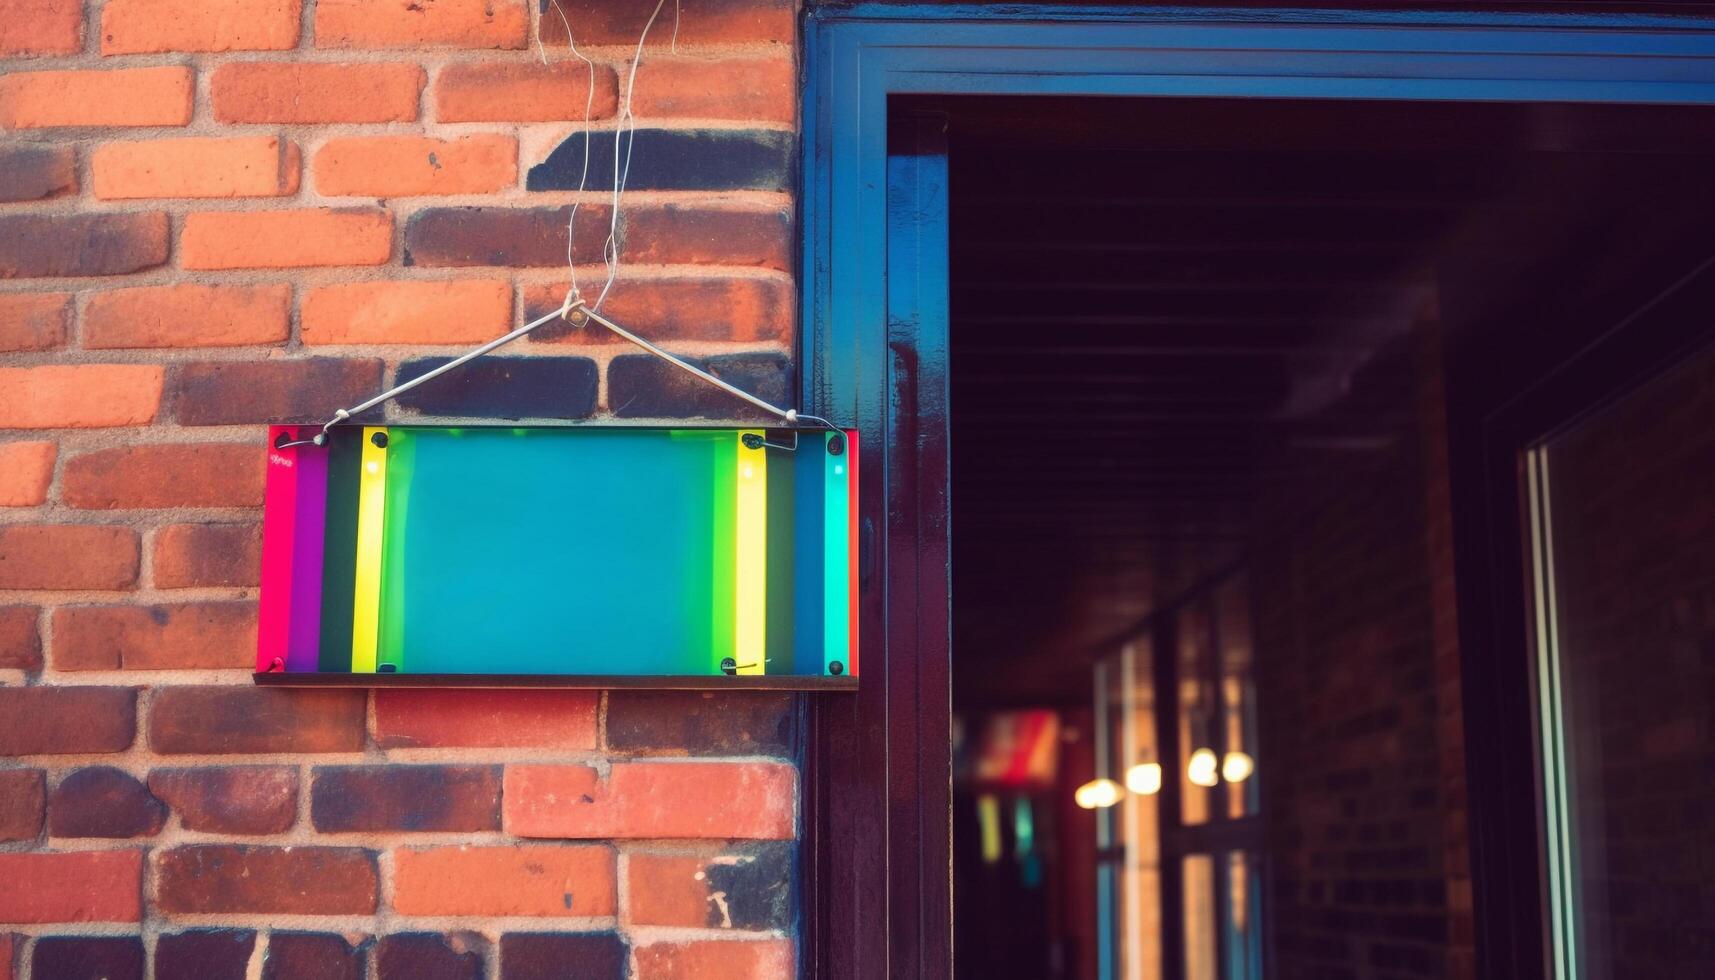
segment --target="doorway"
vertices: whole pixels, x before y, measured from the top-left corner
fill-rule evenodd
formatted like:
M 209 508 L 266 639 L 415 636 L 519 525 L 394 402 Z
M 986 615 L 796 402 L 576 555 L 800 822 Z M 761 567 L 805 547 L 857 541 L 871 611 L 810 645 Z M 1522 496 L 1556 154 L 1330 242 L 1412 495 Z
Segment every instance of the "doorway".
M 1528 349 L 1539 331 L 1598 329 L 1597 311 L 1641 301 L 1715 251 L 1715 199 L 1699 190 L 1715 156 L 1715 118 L 1702 111 L 1524 104 L 938 97 L 894 101 L 897 205 L 917 216 L 945 200 L 952 603 L 954 972 L 986 977 L 1191 978 L 1472 976 L 1476 961 L 1465 737 L 1447 423 L 1446 346 L 1481 331 L 1494 350 Z M 1529 321 L 1496 319 L 1534 296 Z
M 813 9 L 808 27 L 804 197 L 806 402 L 861 425 L 885 458 L 865 473 L 865 658 L 883 673 L 851 699 L 813 704 L 806 821 L 809 968 L 830 975 L 945 976 L 951 972 L 954 932 L 952 754 L 936 747 L 952 730 L 953 627 L 949 607 L 950 521 L 952 387 L 947 299 L 949 128 L 944 120 L 907 124 L 897 96 L 906 93 L 1333 99 L 1595 103 L 1715 103 L 1715 42 L 1693 18 L 1614 19 L 1602 14 L 1408 14 L 1297 11 L 1292 16 L 1009 9 Z M 1439 657 L 1458 663 L 1457 681 L 1435 680 L 1461 697 L 1465 728 L 1484 748 L 1463 755 L 1469 819 L 1449 821 L 1448 852 L 1467 851 L 1470 887 L 1448 893 L 1447 905 L 1468 908 L 1478 976 L 1547 976 L 1536 883 L 1540 868 L 1529 818 L 1534 742 L 1523 636 L 1495 596 L 1513 586 L 1480 558 L 1472 571 L 1436 583 L 1437 605 L 1456 593 L 1456 623 L 1437 618 Z M 1432 554 L 1480 554 L 1506 530 L 1488 511 L 1490 423 L 1500 409 L 1681 274 L 1672 234 L 1639 236 L 1636 248 L 1608 249 L 1604 267 L 1524 317 L 1531 279 L 1512 261 L 1467 270 L 1493 321 L 1515 331 L 1443 331 L 1444 390 L 1462 394 L 1445 412 L 1446 494 L 1460 518 L 1425 542 Z M 1409 951 L 1382 950 L 1365 970 L 1380 976 L 1429 969 Z M 1314 653 L 1330 620 L 1306 615 L 1276 621 L 1299 631 L 1294 648 Z M 1449 325 L 1466 310 L 1464 291 L 1441 291 L 1434 319 Z M 1258 745 L 1256 783 L 1267 795 L 1274 752 L 1265 736 Z M 1279 948 L 1279 910 L 1263 907 L 1265 952 Z M 1308 599 L 1330 577 L 1292 576 Z M 1423 500 L 1402 482 L 1380 501 Z M 1162 944 L 1187 942 L 1184 928 L 1162 928 Z M 1160 801 L 1176 784 L 1165 759 Z M 1180 693 L 1156 679 L 1166 709 Z M 1337 454 L 1357 448 L 1336 442 L 1319 447 Z M 1517 748 L 1527 746 L 1522 785 Z

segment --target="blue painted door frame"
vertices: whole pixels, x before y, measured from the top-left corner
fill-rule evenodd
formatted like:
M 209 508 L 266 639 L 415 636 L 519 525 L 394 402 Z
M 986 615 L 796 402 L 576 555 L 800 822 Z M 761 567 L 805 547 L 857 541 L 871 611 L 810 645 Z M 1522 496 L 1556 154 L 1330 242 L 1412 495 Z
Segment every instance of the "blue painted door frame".
M 865 682 L 857 696 L 813 699 L 805 783 L 805 971 L 812 976 L 941 977 L 951 975 L 950 815 L 947 811 L 949 658 L 946 276 L 944 150 L 931 120 L 892 121 L 895 156 L 889 161 L 889 95 L 955 94 L 1609 102 L 1715 104 L 1715 21 L 1683 16 L 1200 8 L 1106 8 L 859 5 L 811 10 L 805 21 L 801 226 L 803 234 L 802 398 L 824 417 L 861 427 L 867 450 L 861 489 L 866 543 L 865 586 L 861 609 Z M 1536 896 L 1522 892 L 1534 878 L 1535 858 L 1506 855 L 1504 827 L 1485 827 L 1481 796 L 1526 790 L 1483 783 L 1485 770 L 1472 764 L 1472 845 L 1479 906 L 1479 970 L 1487 978 L 1543 976 Z

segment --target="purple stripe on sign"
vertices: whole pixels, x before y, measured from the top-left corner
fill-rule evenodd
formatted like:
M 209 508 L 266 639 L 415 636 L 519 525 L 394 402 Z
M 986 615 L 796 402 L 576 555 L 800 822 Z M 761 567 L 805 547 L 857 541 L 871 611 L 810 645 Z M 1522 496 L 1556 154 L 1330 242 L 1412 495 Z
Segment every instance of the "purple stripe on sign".
M 324 543 L 328 486 L 328 449 L 324 446 L 300 447 L 297 459 L 300 467 L 293 540 L 291 606 L 288 630 L 286 668 L 288 672 L 317 670 L 319 658 Z

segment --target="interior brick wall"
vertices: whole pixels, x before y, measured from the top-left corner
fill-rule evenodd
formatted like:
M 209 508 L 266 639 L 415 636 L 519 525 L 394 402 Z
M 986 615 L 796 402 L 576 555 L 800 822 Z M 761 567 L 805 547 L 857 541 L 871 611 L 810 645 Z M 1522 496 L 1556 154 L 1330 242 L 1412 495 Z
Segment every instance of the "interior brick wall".
M 797 704 L 789 696 L 556 691 L 437 692 L 256 689 L 252 684 L 265 422 L 315 421 L 557 306 L 566 289 L 567 209 L 583 202 L 571 251 L 587 294 L 600 284 L 618 112 L 634 46 L 651 5 L 639 0 L 560 0 L 594 75 L 568 51 L 558 13 L 517 0 L 0 0 L 0 757 L 0 977 L 177 977 L 766 977 L 792 974 L 796 958 Z M 768 399 L 792 403 L 797 10 L 789 0 L 684 0 L 676 35 L 668 2 L 636 76 L 636 144 L 619 225 L 624 265 L 606 312 Z M 385 417 L 732 418 L 739 406 L 600 334 L 559 325 L 389 407 Z M 595 116 L 588 189 L 579 196 L 585 103 Z
M 1262 808 L 1267 828 L 1272 975 L 1283 980 L 1392 980 L 1470 977 L 1474 970 L 1463 738 L 1447 473 L 1444 391 L 1437 330 L 1429 323 L 1381 372 L 1397 381 L 1397 423 L 1371 450 L 1336 453 L 1278 491 L 1251 562 L 1260 678 L 1259 744 L 1265 754 Z

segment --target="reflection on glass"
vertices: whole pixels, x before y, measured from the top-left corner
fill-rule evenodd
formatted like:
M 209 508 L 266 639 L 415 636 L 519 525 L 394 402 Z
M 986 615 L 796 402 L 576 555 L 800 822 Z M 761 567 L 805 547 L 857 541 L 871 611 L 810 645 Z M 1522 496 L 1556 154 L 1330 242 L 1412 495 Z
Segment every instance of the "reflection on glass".
M 1222 778 L 1227 784 L 1225 810 L 1228 817 L 1243 817 L 1259 812 L 1260 793 L 1257 780 L 1249 778 L 1255 772 L 1256 696 L 1249 605 L 1249 578 L 1241 573 L 1224 583 L 1216 592 L 1216 627 L 1223 716 Z
M 1708 825 L 1715 808 L 1715 403 L 1715 351 L 1705 351 L 1530 452 L 1527 467 L 1536 611 L 1537 672 L 1551 933 L 1556 976 L 1564 980 L 1604 980 L 1621 977 L 1715 976 L 1715 945 L 1710 940 L 1715 904 L 1715 838 Z
M 1226 855 L 1227 887 L 1225 897 L 1225 980 L 1262 980 L 1261 958 L 1262 954 L 1261 928 L 1262 885 L 1254 856 L 1242 851 L 1232 851 Z
M 1207 854 L 1193 854 L 1183 858 L 1184 980 L 1215 980 L 1218 974 L 1217 953 L 1218 930 L 1215 905 L 1215 865 L 1213 857 Z
M 1179 709 L 1178 728 L 1180 758 L 1177 770 L 1181 786 L 1181 820 L 1186 825 L 1204 824 L 1212 817 L 1213 789 L 1219 782 L 1219 762 L 1217 747 L 1219 707 L 1215 695 L 1215 666 L 1211 632 L 1212 624 L 1207 602 L 1200 601 L 1189 604 L 1178 618 L 1177 645 Z

